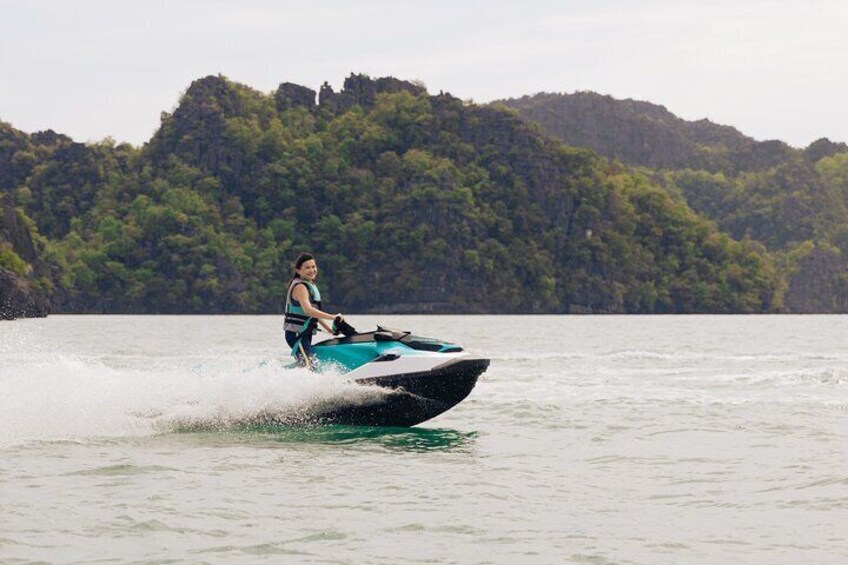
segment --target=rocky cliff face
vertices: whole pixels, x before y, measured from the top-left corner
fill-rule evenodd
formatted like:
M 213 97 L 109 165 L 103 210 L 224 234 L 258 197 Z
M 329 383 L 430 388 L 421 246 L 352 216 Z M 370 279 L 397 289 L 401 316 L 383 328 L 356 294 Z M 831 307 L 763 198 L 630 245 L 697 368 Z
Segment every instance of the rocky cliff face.
M 315 107 L 317 95 L 315 91 L 306 87 L 292 83 L 286 82 L 280 85 L 275 94 L 276 107 L 278 112 L 282 112 L 291 108 L 298 107 L 305 107 L 311 110 Z
M 327 82 L 322 85 L 319 95 L 319 104 L 322 108 L 326 108 L 335 113 L 343 112 L 356 105 L 366 108 L 371 108 L 374 104 L 378 93 L 394 93 L 404 91 L 416 95 L 426 92 L 425 88 L 409 82 L 390 77 L 385 77 L 374 79 L 362 74 L 352 74 L 345 80 L 342 91 L 336 94 Z
M 47 266 L 40 259 L 41 250 L 40 245 L 34 237 L 26 219 L 11 203 L 7 197 L 0 195 L 0 319 L 13 319 L 21 317 L 42 317 L 47 315 L 50 310 L 50 285 Z
M 809 248 L 798 261 L 788 279 L 788 287 L 785 298 L 787 310 L 791 313 L 848 313 L 848 270 L 839 250 L 829 245 L 820 243 Z

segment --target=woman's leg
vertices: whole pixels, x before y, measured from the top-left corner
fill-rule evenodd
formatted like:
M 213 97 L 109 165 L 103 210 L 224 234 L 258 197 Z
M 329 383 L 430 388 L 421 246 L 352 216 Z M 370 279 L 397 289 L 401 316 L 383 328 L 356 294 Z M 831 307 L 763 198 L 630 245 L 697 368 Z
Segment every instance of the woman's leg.
M 312 339 L 312 332 L 303 335 L 298 343 L 298 334 L 294 332 L 286 331 L 285 336 L 286 341 L 290 348 L 292 348 L 292 353 L 295 357 L 298 366 L 305 366 L 313 368 L 312 354 L 313 350 L 311 341 Z

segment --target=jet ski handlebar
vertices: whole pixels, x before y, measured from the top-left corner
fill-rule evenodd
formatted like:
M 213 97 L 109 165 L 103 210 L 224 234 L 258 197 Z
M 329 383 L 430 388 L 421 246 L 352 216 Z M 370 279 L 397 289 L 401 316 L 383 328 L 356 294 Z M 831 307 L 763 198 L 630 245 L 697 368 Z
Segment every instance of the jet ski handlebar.
M 346 337 L 350 337 L 358 334 L 357 330 L 345 321 L 341 316 L 337 316 L 334 320 L 332 326 L 333 334 L 335 335 L 342 334 Z

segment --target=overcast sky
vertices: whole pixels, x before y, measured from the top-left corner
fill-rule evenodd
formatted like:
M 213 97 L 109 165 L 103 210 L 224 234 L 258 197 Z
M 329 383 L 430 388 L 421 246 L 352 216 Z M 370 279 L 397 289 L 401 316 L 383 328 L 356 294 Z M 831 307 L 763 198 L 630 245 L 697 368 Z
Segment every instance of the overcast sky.
M 534 93 L 586 90 L 662 104 L 683 119 L 703 119 L 734 126 L 756 139 L 780 139 L 801 147 L 821 137 L 848 142 L 848 0 L 626 1 L 612 0 L 508 1 L 268 0 L 208 1 L 0 0 L 0 119 L 26 132 L 50 128 L 86 142 L 110 137 L 140 145 L 148 140 L 159 124 L 160 112 L 173 110 L 182 92 L 197 78 L 217 73 L 269 93 L 281 82 L 292 82 L 316 89 L 326 80 L 337 89 L 351 72 L 424 81 L 431 93 L 442 91 L 479 102 Z

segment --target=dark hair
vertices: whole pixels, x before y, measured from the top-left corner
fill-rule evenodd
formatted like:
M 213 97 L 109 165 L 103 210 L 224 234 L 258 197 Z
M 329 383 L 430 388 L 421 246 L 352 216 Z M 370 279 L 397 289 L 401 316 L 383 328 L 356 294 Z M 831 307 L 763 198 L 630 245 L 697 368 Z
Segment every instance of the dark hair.
M 310 260 L 314 260 L 314 256 L 312 254 L 305 252 L 299 254 L 295 260 L 294 265 L 295 272 L 294 273 L 294 277 L 298 277 L 297 271 L 304 263 Z

